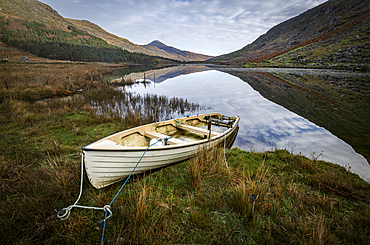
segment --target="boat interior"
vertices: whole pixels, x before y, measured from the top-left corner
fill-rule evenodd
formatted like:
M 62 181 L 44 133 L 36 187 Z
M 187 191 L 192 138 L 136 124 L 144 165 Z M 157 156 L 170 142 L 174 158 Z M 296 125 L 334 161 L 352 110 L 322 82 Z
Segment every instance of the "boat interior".
M 165 122 L 156 124 L 155 127 L 150 130 L 145 130 L 144 133 L 139 131 L 123 136 L 120 141 L 120 145 L 127 147 L 143 147 L 155 144 L 157 146 L 183 144 L 189 142 L 197 141 L 212 137 L 217 136 L 230 128 L 235 120 L 235 118 L 226 117 L 220 114 L 210 115 L 196 117 L 184 118 L 176 120 L 165 121 Z M 158 141 L 158 139 L 162 139 L 162 141 Z
M 218 113 L 213 113 L 211 114 L 180 118 L 141 126 L 118 133 L 104 139 L 100 142 L 95 142 L 104 147 L 112 147 L 116 148 L 127 147 L 137 147 L 160 146 L 184 144 L 217 136 L 232 127 L 237 117 L 228 117 Z

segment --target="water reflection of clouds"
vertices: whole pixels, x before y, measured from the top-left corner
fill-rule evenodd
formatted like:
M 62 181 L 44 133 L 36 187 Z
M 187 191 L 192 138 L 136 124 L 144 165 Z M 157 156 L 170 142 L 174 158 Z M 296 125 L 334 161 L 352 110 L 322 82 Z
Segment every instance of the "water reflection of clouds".
M 365 158 L 355 152 L 353 148 L 335 136 L 325 129 L 318 126 L 298 115 L 264 98 L 256 91 L 240 79 L 231 75 L 217 71 L 206 71 L 202 72 L 178 77 L 171 79 L 149 88 L 137 87 L 134 90 L 140 93 L 150 93 L 165 94 L 169 96 L 176 96 L 188 99 L 189 101 L 213 107 L 212 111 L 219 111 L 227 115 L 237 115 L 241 118 L 239 134 L 236 140 L 234 146 L 245 150 L 252 150 L 259 152 L 275 149 L 286 149 L 295 154 L 300 154 L 310 157 L 322 153 L 321 159 L 339 164 L 343 166 L 350 164 L 353 171 L 366 179 L 370 178 L 370 167 Z

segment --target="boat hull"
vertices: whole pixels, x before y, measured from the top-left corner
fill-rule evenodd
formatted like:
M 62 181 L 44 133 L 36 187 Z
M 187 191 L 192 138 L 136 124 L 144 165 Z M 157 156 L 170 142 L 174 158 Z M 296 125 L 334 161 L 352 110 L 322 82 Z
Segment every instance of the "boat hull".
M 231 128 L 227 130 L 223 133 L 213 137 L 206 139 L 189 143 L 161 146 L 139 147 L 124 147 L 116 146 L 103 148 L 94 146 L 93 144 L 83 148 L 85 168 L 89 179 L 91 183 L 94 187 L 99 189 L 117 182 L 129 176 L 135 167 L 134 174 L 142 173 L 167 166 L 179 162 L 192 158 L 198 151 L 204 147 L 210 147 L 218 145 L 230 148 L 235 140 L 238 129 L 238 119 Z

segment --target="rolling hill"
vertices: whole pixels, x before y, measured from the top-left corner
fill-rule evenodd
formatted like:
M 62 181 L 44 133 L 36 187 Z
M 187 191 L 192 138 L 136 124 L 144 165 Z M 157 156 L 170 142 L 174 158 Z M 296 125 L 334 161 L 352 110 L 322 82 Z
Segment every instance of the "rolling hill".
M 0 0 L 0 41 L 4 44 L 12 46 L 43 58 L 58 60 L 65 60 L 89 62 L 124 62 L 133 63 L 174 62 L 169 60 L 164 60 L 160 58 L 138 53 L 131 52 L 110 44 L 103 40 L 80 29 L 61 16 L 49 6 L 36 0 L 16 0 L 8 1 Z
M 34 22 L 46 24 L 48 27 L 61 30 L 68 31 L 68 26 L 72 24 L 58 14 L 58 12 L 53 9 L 49 6 L 45 4 L 35 0 L 0 0 L 0 16 L 6 19 L 14 19 L 19 21 L 26 20 L 29 22 Z M 22 28 L 20 25 L 16 26 Z
M 36 0 L 0 0 L 0 41 L 5 44 L 21 49 L 41 57 L 53 59 L 80 61 L 126 62 L 139 63 L 158 62 L 158 58 L 162 58 L 168 60 L 160 62 L 193 61 L 202 61 L 212 57 L 197 54 L 185 51 L 178 53 L 169 53 L 162 49 L 152 46 L 143 46 L 135 44 L 126 39 L 114 35 L 104 30 L 97 25 L 85 20 L 81 20 L 65 19 L 49 6 Z
M 94 36 L 98 37 L 102 39 L 108 43 L 115 46 L 121 47 L 121 48 L 130 52 L 136 52 L 143 53 L 149 55 L 156 55 L 152 52 L 149 52 L 145 49 L 140 46 L 133 43 L 128 40 L 129 39 L 119 37 L 108 32 L 103 29 L 97 25 L 86 20 L 78 20 L 65 18 L 68 21 L 78 28 Z
M 76 27 L 104 40 L 108 43 L 122 48 L 128 51 L 132 52 L 136 52 L 143 53 L 149 55 L 156 56 L 182 61 L 204 61 L 214 57 L 211 56 L 203 55 L 187 51 L 183 51 L 173 47 L 168 46 L 164 44 L 157 40 L 152 42 L 147 45 L 139 45 L 135 44 L 124 38 L 119 37 L 106 31 L 97 25 L 86 20 L 66 19 L 70 22 L 73 23 Z
M 216 61 L 228 63 L 263 62 L 270 62 L 282 64 L 299 64 L 306 65 L 325 64 L 359 65 L 365 66 L 369 63 L 370 39 L 370 0 L 331 0 L 322 4 L 280 24 L 270 29 L 266 34 L 262 35 L 252 43 L 247 45 L 241 49 L 229 54 L 223 55 L 214 59 Z

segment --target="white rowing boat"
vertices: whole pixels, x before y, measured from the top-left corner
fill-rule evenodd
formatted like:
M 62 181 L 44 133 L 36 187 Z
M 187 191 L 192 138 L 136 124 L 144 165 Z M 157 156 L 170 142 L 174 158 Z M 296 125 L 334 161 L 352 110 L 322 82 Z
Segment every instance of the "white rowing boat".
M 89 180 L 94 187 L 99 189 L 117 182 L 129 176 L 135 167 L 134 174 L 145 172 L 186 160 L 192 157 L 203 147 L 207 147 L 222 144 L 230 148 L 234 142 L 238 130 L 239 116 L 227 117 L 219 113 L 211 113 L 202 115 L 187 117 L 149 124 L 122 131 L 97 141 L 83 148 L 85 167 Z

